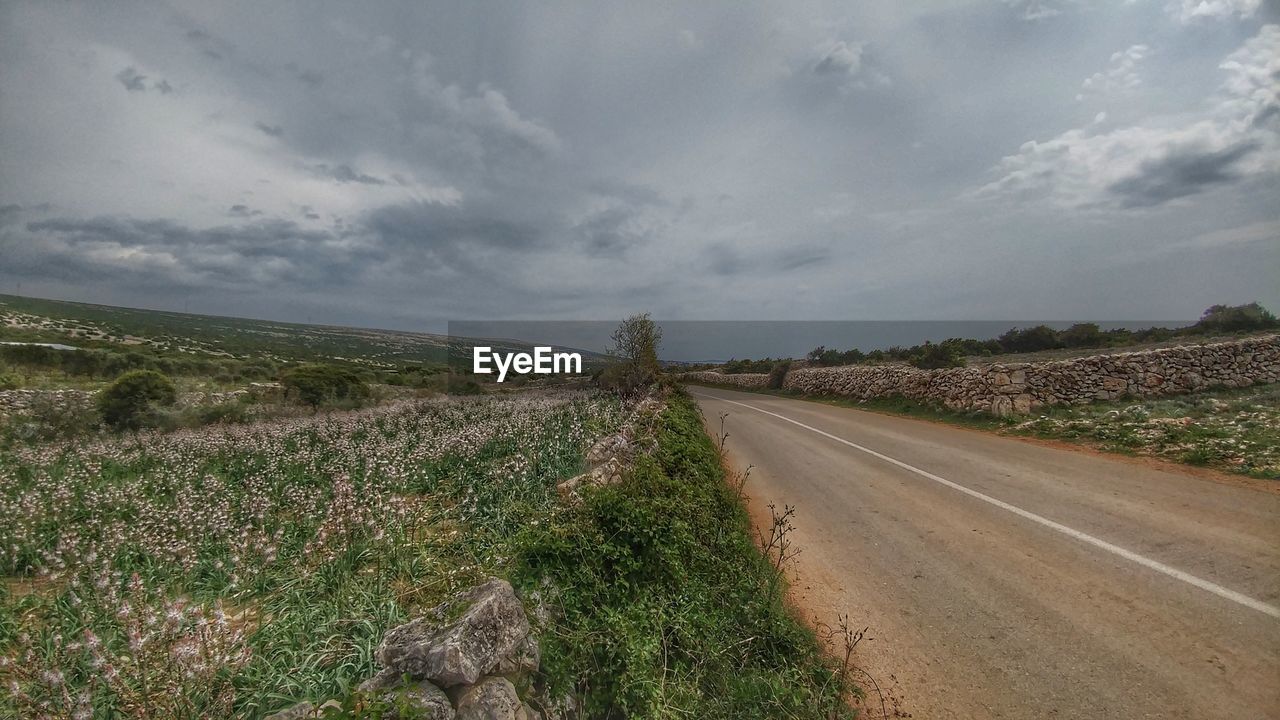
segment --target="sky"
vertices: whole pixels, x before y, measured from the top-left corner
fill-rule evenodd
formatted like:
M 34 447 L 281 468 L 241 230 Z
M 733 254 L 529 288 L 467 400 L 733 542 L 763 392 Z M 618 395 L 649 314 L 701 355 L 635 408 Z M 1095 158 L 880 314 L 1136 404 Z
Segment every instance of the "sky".
M 1258 301 L 1280 312 L 1280 3 L 1275 0 L 915 0 L 911 2 L 635 3 L 20 2 L 0 0 L 0 291 L 116 305 L 439 332 L 452 320 L 610 319 L 636 312 L 682 320 L 1077 320 L 1194 319 L 1210 304 Z

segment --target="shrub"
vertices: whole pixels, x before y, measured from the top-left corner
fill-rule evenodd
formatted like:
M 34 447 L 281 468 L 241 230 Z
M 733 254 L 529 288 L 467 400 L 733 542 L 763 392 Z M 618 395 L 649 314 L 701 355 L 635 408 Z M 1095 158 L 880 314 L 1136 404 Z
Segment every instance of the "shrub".
M 1270 329 L 1280 327 L 1280 320 L 1258 303 L 1235 306 L 1215 305 L 1204 311 L 1202 318 L 1189 330 L 1193 332 L 1243 332 Z
M 788 360 L 775 363 L 769 372 L 768 387 L 774 389 L 781 389 L 792 362 Z
M 915 367 L 926 369 L 961 367 L 965 365 L 965 360 L 962 350 L 956 345 L 948 341 L 943 343 L 935 344 L 926 342 L 917 353 L 908 361 Z
M 18 377 L 14 374 L 9 372 L 0 366 L 0 391 L 15 389 L 19 387 L 19 382 Z
M 115 429 L 135 429 L 153 422 L 156 407 L 172 405 L 176 400 L 176 389 L 168 377 L 151 370 L 135 370 L 122 375 L 100 393 L 97 403 L 104 422 Z
M 1022 329 L 1014 328 L 1001 335 L 998 340 L 1000 346 L 1006 353 L 1015 353 L 1036 352 L 1044 350 L 1055 349 L 1062 347 L 1062 343 L 1059 338 L 1057 332 L 1045 325 L 1039 325 L 1034 327 Z
M 1059 334 L 1060 339 L 1065 346 L 1071 348 L 1090 348 L 1102 346 L 1104 342 L 1104 337 L 1098 325 L 1094 323 L 1077 323 Z
M 337 366 L 316 364 L 300 366 L 286 371 L 281 379 L 286 395 L 293 397 L 313 408 L 342 401 L 358 403 L 369 396 L 369 388 L 363 379 L 354 371 Z

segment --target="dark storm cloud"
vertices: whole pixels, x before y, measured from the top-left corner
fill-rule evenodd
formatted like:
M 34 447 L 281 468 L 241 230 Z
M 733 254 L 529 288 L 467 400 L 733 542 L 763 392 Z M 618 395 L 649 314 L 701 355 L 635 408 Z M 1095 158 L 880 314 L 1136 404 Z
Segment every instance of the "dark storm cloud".
M 330 166 L 326 164 L 317 164 L 311 168 L 319 176 L 329 178 L 341 183 L 358 183 L 372 185 L 386 185 L 385 180 L 357 171 L 345 164 Z
M 378 239 L 381 247 L 393 254 L 401 252 L 420 257 L 424 255 L 446 264 L 468 264 L 476 256 L 489 254 L 493 251 L 522 252 L 542 246 L 548 238 L 548 229 L 556 225 L 550 217 L 502 218 L 499 209 L 469 205 L 447 206 L 422 202 L 383 206 L 370 212 L 360 219 L 361 226 Z
M 145 305 L 160 307 L 195 297 L 232 297 L 288 315 L 421 327 L 455 313 L 600 316 L 644 309 L 666 317 L 830 317 L 854 306 L 868 317 L 1007 316 L 1009 306 L 1039 315 L 1192 315 L 1213 302 L 1279 298 L 1260 263 L 1240 264 L 1244 246 L 1229 244 L 1196 259 L 1199 273 L 1233 280 L 1177 289 L 1153 273 L 1129 273 L 1121 283 L 1101 270 L 1133 266 L 1199 236 L 1278 220 L 1271 203 L 1245 188 L 1276 188 L 1275 96 L 1280 40 L 1273 13 L 1205 12 L 1184 23 L 1185 3 L 1096 3 L 1073 0 L 923 0 L 911 3 L 684 4 L 663 9 L 606 0 L 589 6 L 556 0 L 523 7 L 390 0 L 357 8 L 285 1 L 267 6 L 172 1 L 163 13 L 135 3 L 13 1 L 0 24 L 0 98 L 0 138 L 0 280 L 20 276 L 27 289 L 109 296 L 146 286 Z M 1081 93 L 1082 81 L 1108 72 L 1114 55 L 1139 45 L 1151 48 L 1126 82 Z M 1018 277 L 991 281 L 991 267 L 1018 266 Z M 1052 294 L 1023 276 L 1061 278 Z M 93 114 L 73 111 L 65 98 L 82 98 Z
M 574 227 L 573 231 L 582 239 L 584 250 L 593 255 L 617 256 L 624 254 L 628 249 L 636 247 L 645 242 L 651 235 L 650 229 L 644 226 L 633 208 L 622 206 L 616 206 L 595 213 Z
M 1108 191 L 1117 196 L 1122 206 L 1127 208 L 1155 206 L 1176 199 L 1204 192 L 1214 187 L 1238 180 L 1241 174 L 1234 169 L 1244 159 L 1261 148 L 1260 141 L 1247 141 L 1221 150 L 1213 151 L 1198 147 L 1175 148 L 1166 157 L 1142 164 L 1138 174 L 1120 181 L 1108 187 Z
M 22 213 L 23 207 L 17 204 L 8 204 L 6 205 L 0 205 L 0 227 L 17 221 Z
M 116 74 L 116 78 L 129 92 L 138 92 L 147 90 L 146 81 L 147 76 L 139 73 L 134 67 L 130 66 L 123 69 Z
M 365 262 L 377 254 L 341 232 L 304 229 L 288 221 L 268 220 L 247 224 L 198 229 L 168 220 L 143 220 L 131 218 L 101 217 L 88 219 L 56 218 L 27 223 L 24 232 L 0 234 L 0 249 L 15 260 L 14 270 L 46 273 L 56 269 L 58 278 L 68 280 L 95 278 L 107 271 L 125 276 L 148 275 L 161 284 L 205 283 L 224 287 L 256 284 L 264 282 L 306 285 L 317 283 L 345 284 L 357 276 Z
M 263 133 L 269 136 L 278 138 L 283 136 L 285 132 L 284 128 L 279 125 L 270 125 L 261 121 L 255 121 L 254 127 Z
M 830 259 L 830 254 L 824 250 L 812 248 L 792 248 L 784 251 L 777 256 L 775 265 L 779 271 L 791 271 L 822 263 Z
M 198 28 L 194 28 L 185 32 L 185 38 L 205 56 L 215 60 L 222 60 L 234 51 L 234 47 L 231 43 L 208 32 Z
M 293 74 L 295 78 L 306 85 L 313 87 L 317 87 L 323 84 L 324 80 L 324 76 L 320 73 L 314 70 L 300 68 L 297 63 L 289 62 L 284 65 L 286 70 Z

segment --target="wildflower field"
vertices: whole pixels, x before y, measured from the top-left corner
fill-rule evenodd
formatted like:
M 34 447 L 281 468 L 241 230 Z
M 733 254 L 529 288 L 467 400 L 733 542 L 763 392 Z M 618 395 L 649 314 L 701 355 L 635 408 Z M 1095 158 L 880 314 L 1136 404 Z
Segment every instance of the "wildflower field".
M 0 449 L 0 653 L 0 718 L 136 718 L 258 717 L 300 698 L 340 695 L 374 672 L 373 650 L 386 629 L 488 574 L 505 574 L 517 535 L 537 525 L 556 503 L 555 482 L 580 470 L 584 447 L 620 426 L 626 409 L 611 396 L 575 391 L 512 396 L 410 401 L 359 411 L 249 424 L 13 446 Z

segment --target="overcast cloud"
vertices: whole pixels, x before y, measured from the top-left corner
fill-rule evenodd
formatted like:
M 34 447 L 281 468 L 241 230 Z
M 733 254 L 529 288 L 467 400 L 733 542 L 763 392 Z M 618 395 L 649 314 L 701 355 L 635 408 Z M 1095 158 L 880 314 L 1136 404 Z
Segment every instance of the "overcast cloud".
M 1183 319 L 1214 303 L 1260 301 L 1280 311 L 1280 9 L 1263 0 L 1000 0 L 840 3 L 159 3 L 0 3 L 0 290 L 78 300 L 294 320 L 438 330 L 450 319 L 605 319 L 640 310 L 671 319 Z

